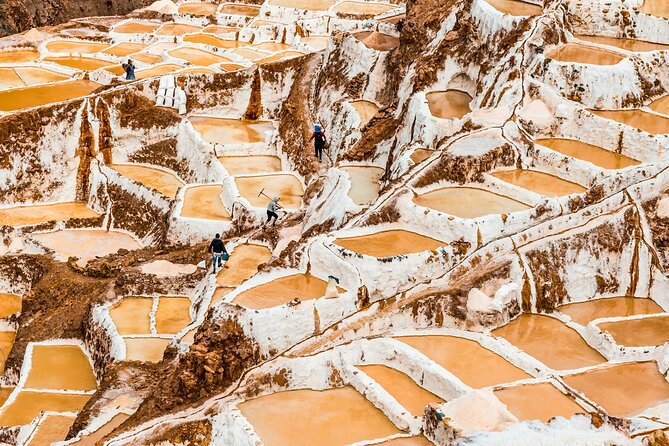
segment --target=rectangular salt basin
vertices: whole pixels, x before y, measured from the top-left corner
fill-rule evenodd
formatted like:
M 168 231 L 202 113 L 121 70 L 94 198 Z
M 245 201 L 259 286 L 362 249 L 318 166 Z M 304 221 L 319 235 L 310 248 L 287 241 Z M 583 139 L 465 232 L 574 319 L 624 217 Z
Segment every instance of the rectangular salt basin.
M 640 164 L 640 162 L 627 156 L 612 152 L 597 146 L 574 140 L 552 138 L 550 139 L 540 139 L 535 142 L 567 156 L 590 162 L 597 166 L 608 169 L 620 169 Z
M 322 298 L 325 294 L 327 283 L 319 278 L 304 274 L 297 274 L 279 278 L 270 282 L 256 286 L 245 291 L 236 296 L 233 302 L 244 307 L 257 310 L 270 308 L 285 304 L 298 297 L 302 301 Z
M 382 442 L 377 444 L 379 446 L 434 446 L 434 444 L 422 436 L 413 436 L 411 437 L 406 437 L 398 438 Z
M 225 287 L 238 286 L 257 273 L 258 266 L 269 261 L 272 255 L 271 251 L 265 246 L 250 244 L 236 246 L 228 261 L 224 263 L 224 268 L 220 270 L 217 276 L 217 285 Z
M 29 225 L 34 225 L 51 221 L 66 221 L 70 219 L 77 219 L 96 218 L 101 215 L 88 208 L 85 203 L 73 202 L 69 203 L 63 203 L 43 205 L 38 204 L 34 205 L 0 209 L 0 225 L 15 227 Z
M 616 64 L 625 58 L 625 56 L 615 52 L 580 44 L 572 43 L 568 43 L 548 53 L 546 58 L 562 62 L 587 64 L 602 65 L 612 65 Z
M 25 384 L 25 388 L 34 389 L 69 390 L 88 391 L 97 389 L 97 382 L 88 358 L 79 345 L 33 345 L 33 350 L 30 369 Z
M 244 175 L 280 172 L 282 167 L 280 158 L 275 156 L 261 155 L 255 156 L 219 156 L 218 159 L 231 176 Z
M 77 257 L 83 262 L 115 253 L 120 249 L 135 250 L 143 247 L 133 238 L 129 235 L 120 232 L 99 230 L 61 230 L 54 232 L 37 234 L 33 234 L 32 237 L 46 247 L 56 252 L 61 259 L 66 260 L 70 257 Z
M 604 318 L 632 316 L 637 315 L 659 313 L 663 312 L 663 309 L 651 299 L 645 298 L 623 297 L 615 297 L 613 298 L 603 298 L 581 302 L 568 304 L 558 307 L 557 310 L 569 316 L 575 322 L 584 326 L 595 319 Z
M 415 204 L 454 216 L 467 219 L 480 217 L 493 214 L 505 214 L 530 209 L 531 206 L 508 197 L 503 196 L 483 189 L 467 187 L 446 187 L 415 196 L 413 200 Z
M 314 11 L 325 11 L 335 4 L 335 0 L 269 0 L 268 4 L 272 6 L 287 8 L 291 8 L 303 10 Z
M 368 1 L 344 1 L 331 8 L 331 11 L 336 12 L 340 12 L 348 14 L 354 14 L 377 15 L 396 8 L 399 6 L 385 3 L 379 3 Z
M 210 220 L 230 220 L 230 216 L 221 199 L 221 194 L 223 190 L 223 186 L 217 185 L 201 186 L 191 187 L 186 190 L 184 197 L 184 203 L 181 212 L 181 216 L 187 218 L 196 218 Z
M 109 61 L 98 59 L 91 57 L 80 57 L 70 56 L 68 57 L 49 57 L 42 59 L 46 62 L 52 62 L 67 67 L 73 68 L 78 70 L 91 71 L 110 66 L 115 63 Z
M 207 66 L 218 63 L 233 62 L 230 59 L 210 52 L 195 48 L 185 47 L 180 47 L 169 51 L 168 54 L 173 57 L 185 60 L 195 65 L 203 66 Z
M 84 436 L 79 440 L 70 444 L 80 446 L 96 446 L 100 440 L 110 433 L 118 427 L 130 417 L 124 413 L 120 413 L 115 415 L 111 420 L 91 434 Z
M 150 318 L 149 314 L 153 306 L 153 299 L 144 297 L 125 297 L 108 311 L 120 335 L 128 335 L 151 334 L 150 327 Z
M 173 174 L 162 170 L 140 165 L 124 164 L 122 165 L 115 165 L 109 166 L 124 176 L 159 192 L 170 199 L 174 199 L 179 188 L 186 184 Z
M 590 112 L 603 118 L 615 121 L 652 134 L 665 134 L 669 133 L 669 118 L 640 110 L 590 110 Z
M 179 332 L 191 322 L 190 312 L 191 301 L 188 297 L 162 296 L 159 299 L 158 308 L 155 315 L 156 321 L 156 330 L 158 334 L 175 334 Z
M 0 348 L 5 359 L 9 355 L 12 349 L 15 339 L 16 335 L 16 331 L 0 331 Z M 0 365 L 0 373 L 4 371 L 5 362 L 4 359 Z
M 12 50 L 0 51 L 0 63 L 5 64 L 11 64 L 29 62 L 33 62 L 38 60 L 40 55 L 39 52 L 33 49 Z
M 493 172 L 491 175 L 503 181 L 528 190 L 538 194 L 550 197 L 556 197 L 584 192 L 588 189 L 580 185 L 546 173 L 530 170 L 517 169 L 513 170 Z
M 101 51 L 108 47 L 107 43 L 102 43 L 89 41 L 69 40 L 56 40 L 49 42 L 46 46 L 47 50 L 52 53 L 68 53 L 91 54 Z
M 434 251 L 446 244 L 438 240 L 405 230 L 389 230 L 356 237 L 337 238 L 334 243 L 339 246 L 353 252 L 379 258 L 385 258 L 395 256 L 413 254 L 428 251 Z
M 379 439 L 401 433 L 381 412 L 351 386 L 323 391 L 305 390 L 283 391 L 246 401 L 238 406 L 245 418 L 252 424 L 255 431 L 266 446 L 344 446 L 363 441 Z
M 631 347 L 659 346 L 669 341 L 669 315 L 659 315 L 646 317 L 639 319 L 631 319 L 608 322 L 603 322 L 596 324 L 603 332 L 607 332 L 613 337 L 616 344 Z
M 64 101 L 89 95 L 93 91 L 100 87 L 100 84 L 87 80 L 75 80 L 50 84 L 2 91 L 0 91 L 0 111 L 11 111 Z
M 20 87 L 29 86 L 51 82 L 63 81 L 69 79 L 71 76 L 60 73 L 39 67 L 0 67 L 0 85 L 10 87 Z
M 145 362 L 159 362 L 162 360 L 165 349 L 169 345 L 170 339 L 157 338 L 147 337 L 139 338 L 125 337 L 124 341 L 126 345 L 126 360 L 131 360 Z
M 60 441 L 64 441 L 76 417 L 69 415 L 49 415 L 39 425 L 35 434 L 29 444 L 31 446 L 50 445 Z
M 531 420 L 539 420 L 543 422 L 548 422 L 551 418 L 559 416 L 569 419 L 572 415 L 587 412 L 582 408 L 571 398 L 559 391 L 556 387 L 549 383 L 538 383 L 509 387 L 493 391 L 495 395 L 520 421 Z
M 291 174 L 270 174 L 266 175 L 236 177 L 235 182 L 241 196 L 245 198 L 250 202 L 252 206 L 264 208 L 269 204 L 270 197 L 279 196 L 280 198 L 279 205 L 285 208 L 300 208 L 302 203 L 302 198 L 304 191 L 302 184 L 298 178 Z M 259 195 L 264 190 L 264 195 Z
M 78 412 L 86 403 L 92 395 L 80 394 L 49 393 L 33 391 L 21 391 L 10 405 L 4 407 L 0 413 L 0 426 L 19 426 L 28 424 L 42 412 L 46 411 L 61 412 Z
M 18 295 L 6 293 L 0 293 L 0 318 L 7 318 L 16 313 L 20 313 L 22 306 L 22 297 Z
M 508 14 L 515 16 L 530 16 L 541 15 L 543 12 L 543 8 L 539 5 L 528 3 L 523 1 L 511 0 L 487 0 L 485 1 L 499 11 Z
M 261 143 L 265 143 L 265 133 L 274 131 L 275 128 L 272 122 L 266 121 L 245 121 L 236 119 L 222 118 L 213 118 L 196 116 L 192 116 L 190 120 L 195 130 L 199 132 L 204 140 L 213 144 L 238 144 Z

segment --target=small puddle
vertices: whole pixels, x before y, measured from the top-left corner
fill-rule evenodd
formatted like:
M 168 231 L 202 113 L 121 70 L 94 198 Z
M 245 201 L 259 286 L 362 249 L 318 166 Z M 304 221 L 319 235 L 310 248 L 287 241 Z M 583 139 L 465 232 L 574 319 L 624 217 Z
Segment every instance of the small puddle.
M 538 139 L 535 142 L 567 156 L 582 160 L 587 161 L 597 166 L 607 169 L 620 169 L 640 164 L 640 162 L 631 158 L 581 141 L 565 139 L 550 138 L 548 139 Z
M 197 48 L 179 47 L 168 52 L 168 54 L 174 57 L 182 59 L 195 65 L 206 66 L 218 63 L 229 62 L 233 62 L 229 59 Z
M 207 16 L 214 15 L 219 5 L 213 3 L 203 2 L 188 2 L 180 5 L 178 11 L 181 14 L 186 14 Z
M 285 304 L 298 297 L 302 301 L 317 299 L 324 296 L 327 286 L 327 282 L 307 274 L 296 274 L 276 279 L 268 283 L 262 284 L 242 292 L 234 298 L 233 303 L 254 310 L 258 310 L 270 308 Z
M 151 337 L 133 338 L 129 337 L 124 339 L 126 346 L 126 360 L 130 360 L 156 363 L 162 360 L 164 351 L 170 342 L 170 339 L 157 338 Z
M 230 215 L 224 205 L 221 198 L 221 194 L 223 190 L 223 186 L 219 185 L 194 186 L 186 189 L 185 194 L 183 207 L 181 213 L 181 217 L 188 218 L 196 218 L 210 220 L 230 220 Z
M 339 168 L 348 174 L 351 182 L 351 188 L 347 194 L 357 205 L 367 205 L 378 198 L 380 189 L 380 181 L 386 170 L 373 166 L 345 166 Z
M 669 384 L 659 372 L 655 362 L 639 362 L 606 366 L 580 374 L 562 377 L 569 386 L 581 391 L 588 397 L 604 408 L 610 415 L 618 417 L 630 417 L 646 409 L 660 404 L 669 402 Z
M 155 23 L 151 23 L 134 21 L 130 21 L 125 23 L 114 28 L 113 31 L 117 33 L 126 34 L 147 34 L 151 33 L 160 27 L 160 25 Z
M 378 112 L 379 108 L 375 103 L 368 101 L 362 100 L 349 102 L 355 109 L 361 119 L 360 127 L 364 127 L 374 116 Z
M 544 12 L 542 6 L 522 1 L 514 0 L 487 0 L 485 1 L 499 11 L 503 13 L 515 16 L 533 16 L 540 15 Z
M 91 42 L 87 41 L 65 40 L 56 40 L 50 42 L 46 45 L 46 49 L 50 52 L 55 53 L 69 53 L 90 54 L 102 51 L 109 46 L 105 43 Z
M 100 87 L 100 84 L 87 80 L 75 80 L 44 85 L 0 91 L 0 111 L 11 111 L 54 103 L 82 97 L 88 95 L 95 90 Z
M 640 40 L 624 38 L 618 38 L 603 36 L 589 36 L 576 34 L 575 37 L 581 40 L 589 42 L 607 45 L 633 52 L 646 52 L 660 50 L 665 50 L 669 49 L 669 45 L 648 42 Z
M 5 293 L 0 293 L 0 318 L 2 319 L 9 318 L 12 314 L 20 313 L 22 308 L 22 297 L 18 295 Z M 7 354 L 10 352 L 3 352 Z
M 302 37 L 300 41 L 308 45 L 315 51 L 320 51 L 326 49 L 329 42 L 329 36 L 311 36 L 307 37 Z
M 156 33 L 157 35 L 180 36 L 187 34 L 195 33 L 201 31 L 201 27 L 193 25 L 178 23 L 167 23 L 160 28 Z
M 159 299 L 158 308 L 156 312 L 156 330 L 158 334 L 175 334 L 179 332 L 191 322 L 190 312 L 191 300 L 186 297 L 161 296 Z
M 282 169 L 280 157 L 266 155 L 259 155 L 255 156 L 222 156 L 217 158 L 229 173 L 229 174 L 234 176 L 239 175 L 249 175 L 256 174 L 278 172 Z
M 192 124 L 196 131 L 200 133 L 204 140 L 212 144 L 238 144 L 261 143 L 265 143 L 265 133 L 274 131 L 274 126 L 272 122 L 266 121 L 245 121 L 237 119 L 201 117 L 193 115 L 190 119 Z
M 259 50 L 274 52 L 284 51 L 292 48 L 291 46 L 284 43 L 277 42 L 273 41 L 268 41 L 261 43 L 252 45 L 252 48 Z
M 272 174 L 268 175 L 264 175 L 244 177 L 236 177 L 235 182 L 241 196 L 245 198 L 250 202 L 252 206 L 265 208 L 268 204 L 270 197 L 279 196 L 280 198 L 279 204 L 283 207 L 288 208 L 300 208 L 304 191 L 302 184 L 297 177 L 292 174 Z M 262 190 L 265 195 L 259 195 Z
M 158 66 L 146 69 L 136 71 L 136 76 L 138 80 L 154 77 L 161 76 L 178 70 L 182 68 L 181 66 L 174 64 L 163 64 Z
M 352 237 L 338 238 L 334 241 L 335 244 L 353 252 L 374 257 L 381 258 L 418 253 L 426 251 L 434 251 L 438 248 L 447 245 L 444 242 L 412 232 L 403 230 L 388 230 L 361 236 Z
M 344 1 L 331 8 L 331 11 L 336 12 L 341 12 L 346 14 L 365 15 L 377 15 L 397 8 L 397 5 L 367 1 Z
M 222 270 L 217 274 L 217 284 L 222 287 L 236 287 L 251 277 L 256 274 L 258 266 L 269 261 L 272 255 L 271 251 L 266 246 L 251 244 L 247 244 L 237 246 Z
M 29 62 L 34 62 L 38 60 L 41 54 L 35 50 L 32 49 L 28 50 L 14 50 L 0 51 L 0 64 L 9 64 Z
M 435 151 L 430 149 L 418 148 L 413 151 L 410 158 L 416 165 L 421 163 L 429 158 L 434 155 Z
M 100 215 L 87 207 L 85 203 L 71 202 L 46 205 L 34 205 L 0 209 L 0 226 L 10 226 L 14 227 L 30 225 L 35 225 L 51 221 L 66 221 L 72 219 L 81 219 L 96 218 Z
M 603 118 L 613 120 L 632 127 L 654 134 L 665 134 L 669 133 L 669 118 L 640 110 L 588 110 L 592 113 Z M 655 108 L 663 107 L 660 103 L 654 105 Z
M 442 399 L 420 386 L 407 375 L 395 369 L 382 365 L 358 365 L 357 368 L 361 370 L 381 386 L 402 406 L 415 417 L 423 416 L 425 407 L 430 403 L 442 403 Z
M 223 15 L 237 15 L 249 17 L 257 17 L 261 10 L 260 6 L 247 4 L 235 3 L 225 3 L 220 7 L 219 13 Z
M 14 401 L 9 405 L 3 408 L 0 414 L 0 426 L 19 426 L 28 424 L 41 413 L 46 411 L 61 412 L 77 412 L 82 409 L 91 396 L 86 394 L 50 393 L 24 390 L 19 392 Z
M 446 187 L 423 194 L 415 196 L 413 202 L 418 205 L 462 218 L 476 218 L 493 214 L 505 214 L 530 209 L 530 206 L 510 198 L 483 189 L 466 187 Z
M 607 361 L 602 355 L 588 345 L 578 333 L 558 320 L 551 317 L 535 314 L 524 314 L 508 324 L 492 331 L 492 335 L 504 338 L 510 343 L 542 362 L 552 369 L 559 370 L 568 370 L 597 365 Z
M 144 44 L 138 43 L 123 42 L 110 47 L 104 50 L 103 52 L 112 55 L 120 57 L 124 57 L 145 50 L 148 46 Z
M 469 104 L 471 103 L 472 98 L 468 93 L 458 90 L 448 90 L 444 91 L 434 91 L 427 94 L 426 97 L 431 114 L 438 118 L 447 119 L 462 118 L 471 111 Z
M 97 257 L 103 257 L 110 254 L 116 253 L 119 249 L 136 250 L 142 247 L 136 240 L 129 235 L 121 232 L 112 231 L 96 230 L 61 230 L 53 232 L 36 234 L 31 236 L 46 247 L 56 252 L 64 261 L 71 257 L 77 257 L 81 260 L 76 263 L 81 264 Z
M 287 8 L 292 8 L 301 10 L 316 11 L 326 11 L 335 4 L 335 0 L 269 0 L 268 3 L 271 6 Z
M 601 65 L 612 65 L 616 64 L 625 58 L 625 56 L 614 52 L 602 49 L 574 43 L 568 43 L 546 54 L 546 58 L 562 62 Z
M 514 170 L 494 172 L 491 175 L 503 181 L 544 196 L 552 197 L 556 197 L 585 192 L 587 189 L 580 185 L 572 182 L 567 181 L 555 176 L 541 172 L 529 170 L 516 169 Z
M 378 439 L 401 433 L 380 411 L 351 386 L 323 391 L 305 390 L 283 391 L 247 401 L 237 406 L 245 417 L 251 424 L 265 446 L 342 446 L 364 441 Z
M 452 373 L 467 385 L 474 388 L 481 388 L 531 378 L 528 374 L 510 363 L 500 356 L 483 347 L 475 341 L 451 336 L 408 336 L 395 338 L 419 351 L 445 369 Z
M 569 419 L 575 414 L 587 412 L 582 408 L 571 398 L 559 391 L 556 387 L 549 383 L 538 383 L 536 384 L 529 384 L 506 388 L 494 391 L 495 396 L 521 421 L 532 420 L 539 420 L 545 423 L 554 417 L 560 416 Z
M 153 299 L 145 297 L 124 297 L 121 301 L 110 309 L 109 312 L 118 332 L 121 336 L 128 335 L 151 334 L 149 313 L 151 312 L 153 304 Z
M 25 388 L 36 389 L 90 391 L 97 389 L 97 382 L 88 358 L 81 348 L 76 345 L 33 345 L 33 349 L 31 365 L 25 384 Z
M 100 440 L 110 433 L 118 427 L 130 417 L 123 413 L 119 413 L 104 425 L 89 435 L 84 436 L 79 440 L 72 443 L 72 445 L 83 446 L 96 446 Z
M 643 13 L 655 16 L 669 19 L 669 3 L 665 0 L 643 0 L 640 10 Z
M 669 315 L 659 316 L 609 322 L 604 322 L 597 324 L 600 329 L 611 334 L 615 340 L 616 344 L 631 347 L 657 346 L 669 341 Z
M 28 446 L 47 446 L 57 442 L 64 441 L 76 417 L 68 415 L 57 415 L 49 414 L 39 425 L 35 434 L 27 445 Z
M 399 39 L 395 37 L 375 31 L 363 31 L 353 34 L 354 37 L 369 48 L 379 51 L 389 51 L 399 46 Z
M 624 297 L 617 297 L 613 298 L 603 298 L 581 302 L 568 304 L 558 307 L 557 311 L 561 312 L 567 315 L 575 322 L 581 325 L 585 326 L 590 322 L 599 318 L 606 318 L 632 316 L 637 315 L 659 313 L 663 312 L 663 309 L 651 299 L 644 298 Z
M 169 198 L 174 199 L 179 188 L 186 184 L 177 178 L 174 174 L 150 167 L 126 164 L 124 165 L 112 165 L 111 167 L 122 175 L 132 180 L 140 183 L 151 189 L 154 189 Z
M 253 62 L 259 65 L 270 63 L 286 59 L 302 56 L 304 56 L 304 53 L 297 51 L 285 51 L 269 56 L 263 57 L 253 60 Z
M 231 48 L 236 48 L 248 45 L 248 44 L 244 42 L 240 42 L 236 40 L 226 40 L 210 34 L 199 33 L 197 34 L 192 34 L 184 37 L 184 42 L 196 43 L 214 46 L 220 48 L 226 49 Z

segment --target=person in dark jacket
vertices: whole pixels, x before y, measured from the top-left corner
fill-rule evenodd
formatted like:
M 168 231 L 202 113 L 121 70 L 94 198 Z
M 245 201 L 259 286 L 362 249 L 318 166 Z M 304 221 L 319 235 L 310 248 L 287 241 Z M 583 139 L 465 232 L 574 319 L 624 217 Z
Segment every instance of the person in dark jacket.
M 216 273 L 217 267 L 221 268 L 223 266 L 222 262 L 222 258 L 223 254 L 227 254 L 227 251 L 224 245 L 224 243 L 221 239 L 219 234 L 217 233 L 214 239 L 210 243 L 208 251 L 213 254 L 213 265 L 214 273 Z
M 122 68 L 125 70 L 126 74 L 126 80 L 136 80 L 135 74 L 135 70 L 136 68 L 132 60 L 130 59 L 129 58 L 126 64 L 122 64 Z
M 279 199 L 280 201 L 280 196 L 275 196 L 270 202 L 267 207 L 267 221 L 263 225 L 263 231 L 267 225 L 273 218 L 274 220 L 272 224 L 274 226 L 278 218 L 278 214 L 275 212 L 282 207 L 278 203 Z
M 322 153 L 325 146 L 327 140 L 324 132 L 321 126 L 317 124 L 314 128 L 314 131 L 310 139 L 314 139 L 316 157 L 322 162 Z

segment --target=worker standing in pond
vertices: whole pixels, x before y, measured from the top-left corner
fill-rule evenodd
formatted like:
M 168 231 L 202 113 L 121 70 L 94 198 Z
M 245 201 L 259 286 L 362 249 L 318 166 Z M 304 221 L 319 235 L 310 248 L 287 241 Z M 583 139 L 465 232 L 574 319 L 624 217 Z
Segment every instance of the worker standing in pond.
M 327 140 L 324 131 L 320 125 L 316 124 L 314 130 L 310 139 L 314 139 L 316 157 L 322 162 L 322 153 L 325 146 Z
M 215 274 L 217 270 L 217 266 L 222 269 L 223 263 L 223 257 L 228 254 L 223 242 L 220 237 L 220 234 L 216 233 L 215 238 L 211 242 L 208 250 L 213 256 L 213 270 Z
M 278 203 L 280 196 L 275 196 L 269 203 L 267 207 L 267 221 L 263 225 L 263 231 L 267 225 L 273 218 L 274 220 L 272 226 L 274 226 L 278 218 L 278 214 L 276 213 L 277 209 L 281 209 L 281 207 Z
M 126 64 L 122 64 L 122 68 L 125 70 L 126 74 L 126 80 L 136 80 L 135 74 L 135 70 L 136 68 L 132 60 L 130 59 L 129 58 Z

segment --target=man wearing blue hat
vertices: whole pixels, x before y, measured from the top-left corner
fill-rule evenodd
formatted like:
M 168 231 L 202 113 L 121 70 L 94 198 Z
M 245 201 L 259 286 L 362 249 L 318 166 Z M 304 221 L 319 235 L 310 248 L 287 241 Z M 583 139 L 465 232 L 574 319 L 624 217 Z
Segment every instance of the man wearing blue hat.
M 316 157 L 322 162 L 322 154 L 326 141 L 326 137 L 324 131 L 320 125 L 316 124 L 314 127 L 314 131 L 310 139 L 314 139 Z

